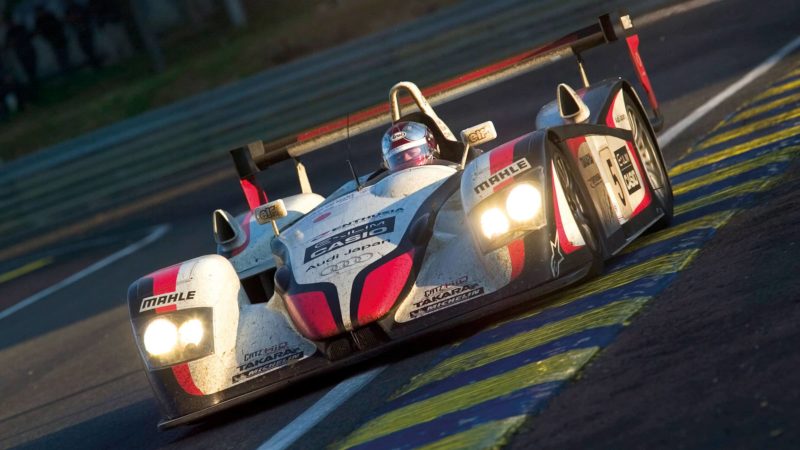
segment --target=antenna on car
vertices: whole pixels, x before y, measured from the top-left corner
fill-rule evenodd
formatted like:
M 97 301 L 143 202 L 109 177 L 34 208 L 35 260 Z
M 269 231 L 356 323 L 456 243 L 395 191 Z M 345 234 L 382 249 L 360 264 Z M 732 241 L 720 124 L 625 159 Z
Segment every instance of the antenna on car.
M 350 145 L 349 122 L 350 115 L 348 112 L 346 120 L 346 145 L 348 157 L 347 162 L 351 172 L 351 174 L 354 179 L 356 187 L 359 192 L 363 187 L 360 182 L 353 165 L 351 161 L 351 149 Z

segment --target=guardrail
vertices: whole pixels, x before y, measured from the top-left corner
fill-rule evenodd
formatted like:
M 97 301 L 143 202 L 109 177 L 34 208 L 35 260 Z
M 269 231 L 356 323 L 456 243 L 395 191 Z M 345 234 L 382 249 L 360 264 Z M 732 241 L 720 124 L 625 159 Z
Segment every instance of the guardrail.
M 131 201 L 182 181 L 178 174 L 223 158 L 228 149 L 256 139 L 274 140 L 383 100 L 390 85 L 403 78 L 427 85 L 512 54 L 559 35 L 605 11 L 626 2 L 618 0 L 598 6 L 593 0 L 548 0 L 533 2 L 525 0 L 468 1 L 409 23 L 264 72 L 241 81 L 126 120 L 1 166 L 0 174 L 0 249 L 52 226 L 50 217 L 58 217 L 61 224 L 79 221 L 89 214 Z M 649 8 L 670 0 L 650 0 L 636 4 L 636 9 Z

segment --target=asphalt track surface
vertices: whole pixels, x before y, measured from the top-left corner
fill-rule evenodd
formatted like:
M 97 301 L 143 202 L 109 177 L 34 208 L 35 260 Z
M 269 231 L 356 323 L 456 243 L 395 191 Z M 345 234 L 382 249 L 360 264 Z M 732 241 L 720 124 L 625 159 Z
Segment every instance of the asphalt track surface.
M 257 448 L 302 414 L 341 381 L 374 368 L 388 366 L 316 426 L 301 435 L 292 448 L 359 446 L 378 448 L 430 445 L 435 448 L 471 447 L 624 448 L 798 448 L 799 391 L 796 384 L 798 334 L 798 219 L 797 174 L 800 56 L 795 52 L 694 124 L 663 149 L 674 174 L 678 212 L 673 228 L 645 238 L 631 251 L 610 261 L 603 276 L 504 316 L 447 333 L 334 376 L 315 379 L 217 416 L 199 425 L 157 433 L 158 412 L 133 342 L 124 298 L 127 285 L 140 274 L 213 250 L 209 213 L 218 206 L 237 212 L 245 207 L 232 170 L 231 180 L 171 201 L 77 241 L 66 242 L 3 264 L 0 270 L 0 314 L 19 301 L 86 269 L 147 236 L 158 224 L 169 224 L 167 235 L 0 320 L 0 447 L 49 448 Z M 721 1 L 640 25 L 643 56 L 670 127 L 797 37 L 800 8 L 796 1 Z M 579 83 L 572 62 L 563 62 L 438 108 L 454 130 L 491 118 L 503 141 L 529 130 L 538 108 L 552 97 L 558 81 Z M 326 193 L 348 178 L 344 157 L 350 152 L 360 172 L 377 165 L 379 131 L 355 138 L 307 164 L 315 191 Z M 621 45 L 586 54 L 590 79 L 630 73 Z M 277 168 L 264 175 L 268 190 L 274 198 L 296 189 L 289 168 Z

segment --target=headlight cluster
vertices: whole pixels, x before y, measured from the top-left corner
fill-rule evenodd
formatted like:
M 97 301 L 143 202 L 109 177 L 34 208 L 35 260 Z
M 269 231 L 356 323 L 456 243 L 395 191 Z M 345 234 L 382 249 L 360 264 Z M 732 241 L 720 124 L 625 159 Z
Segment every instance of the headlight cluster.
M 213 337 L 211 331 L 211 308 L 194 308 L 189 310 L 174 312 L 153 317 L 154 316 L 143 317 L 139 319 L 141 341 L 151 367 L 159 367 L 171 365 L 199 358 L 213 353 Z
M 185 322 L 178 328 L 170 320 L 163 318 L 159 318 L 152 321 L 147 327 L 144 334 L 144 341 L 145 349 L 152 355 L 159 356 L 173 351 L 179 342 L 183 347 L 190 345 L 198 345 L 202 341 L 204 332 L 202 323 L 197 319 L 191 319 Z
M 489 250 L 502 244 L 511 237 L 514 232 L 530 230 L 539 228 L 545 224 L 545 219 L 542 213 L 543 197 L 542 193 L 535 183 L 526 181 L 517 183 L 484 201 L 477 210 L 478 220 L 483 240 L 484 250 Z

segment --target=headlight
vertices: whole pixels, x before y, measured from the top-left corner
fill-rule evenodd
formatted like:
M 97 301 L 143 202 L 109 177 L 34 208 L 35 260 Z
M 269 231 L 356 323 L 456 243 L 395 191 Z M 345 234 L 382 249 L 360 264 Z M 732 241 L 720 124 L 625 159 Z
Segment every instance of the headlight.
M 198 345 L 202 340 L 204 332 L 202 323 L 197 319 L 191 319 L 181 325 L 178 331 L 181 344 L 185 346 L 188 345 Z
M 540 191 L 534 186 L 527 183 L 521 183 L 511 189 L 506 200 L 506 209 L 508 214 L 513 221 L 521 223 L 531 221 L 541 209 L 542 201 Z
M 483 212 L 480 221 L 483 234 L 489 239 L 505 234 L 509 229 L 509 222 L 505 214 L 498 208 L 490 208 Z
M 142 355 L 151 369 L 156 369 L 202 358 L 214 353 L 213 318 L 212 308 L 202 307 L 170 312 L 158 316 L 148 315 L 134 319 L 134 328 L 139 340 Z
M 170 352 L 174 349 L 177 342 L 178 332 L 176 327 L 171 321 L 162 318 L 152 321 L 147 327 L 144 334 L 144 344 L 147 351 L 152 355 L 159 356 Z
M 534 177 L 525 176 L 525 179 L 515 179 L 514 182 L 485 198 L 472 208 L 469 214 L 470 223 L 481 251 L 487 253 L 506 245 L 510 242 L 524 237 L 529 233 L 547 227 L 547 218 L 545 212 L 545 196 L 540 180 L 545 179 L 542 167 L 536 167 Z

